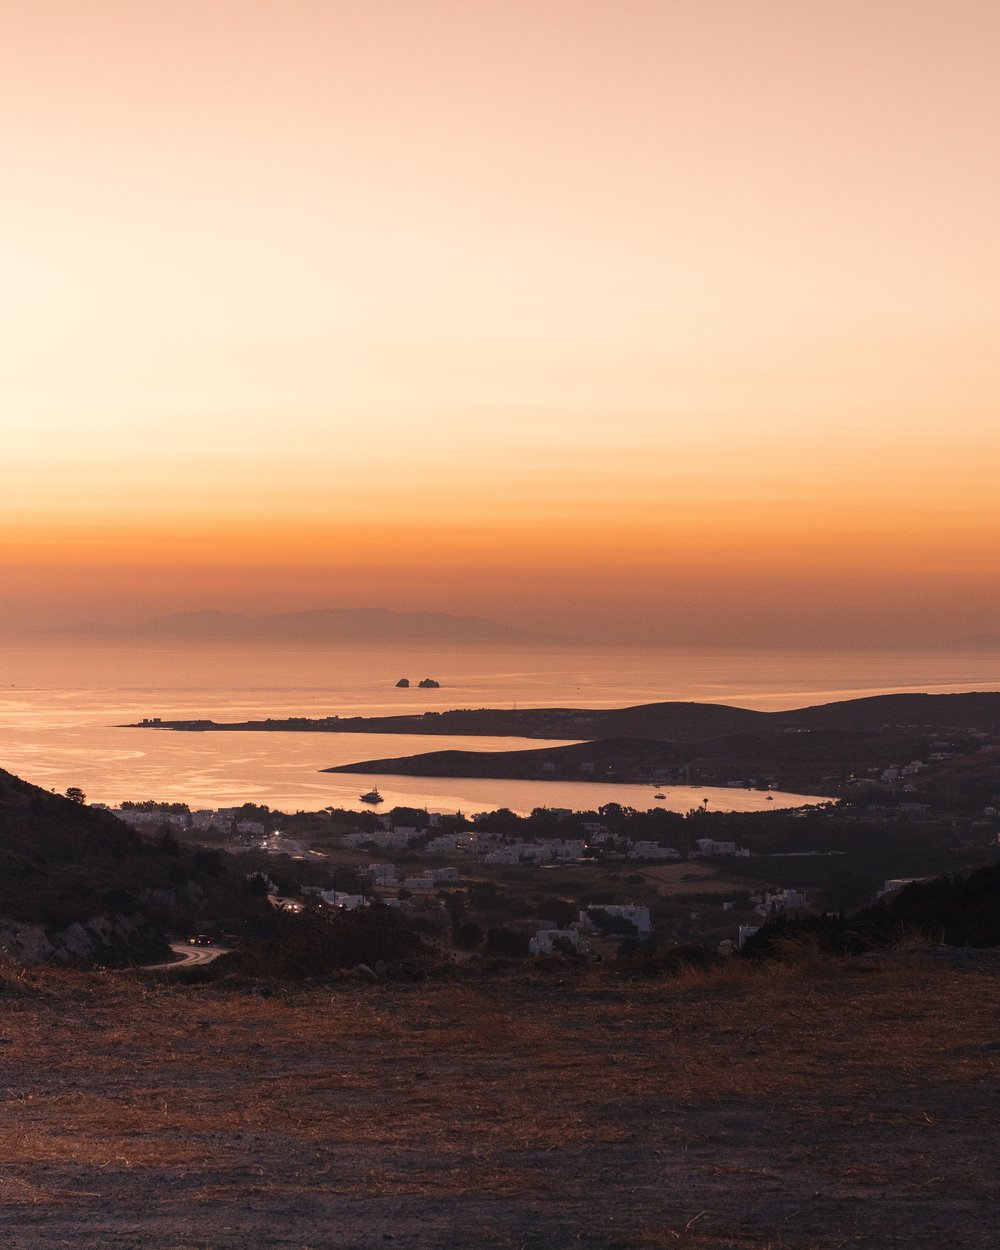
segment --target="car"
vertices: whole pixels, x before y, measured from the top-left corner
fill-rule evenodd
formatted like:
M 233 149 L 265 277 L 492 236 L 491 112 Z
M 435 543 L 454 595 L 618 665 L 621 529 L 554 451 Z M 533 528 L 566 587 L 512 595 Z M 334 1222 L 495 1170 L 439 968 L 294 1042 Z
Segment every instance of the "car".
M 199 946 L 212 946 L 212 938 L 205 934 L 199 934 L 188 937 L 188 945 Z

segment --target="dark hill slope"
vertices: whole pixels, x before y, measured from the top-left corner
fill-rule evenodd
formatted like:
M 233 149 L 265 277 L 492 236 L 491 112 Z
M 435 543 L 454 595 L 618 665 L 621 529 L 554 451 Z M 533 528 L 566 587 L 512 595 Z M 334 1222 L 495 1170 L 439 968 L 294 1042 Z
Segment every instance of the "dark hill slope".
M 793 725 L 815 728 L 862 729 L 879 729 L 885 726 L 912 726 L 943 730 L 955 728 L 989 732 L 1000 730 L 1000 692 L 970 692 L 957 694 L 939 694 L 913 693 L 881 695 L 814 706 L 773 714 L 774 718 Z
M 816 787 L 832 766 L 844 772 L 875 766 L 884 767 L 902 755 L 909 758 L 919 744 L 897 734 L 868 731 L 817 730 L 808 732 L 746 733 L 689 742 L 669 742 L 644 738 L 613 738 L 538 749 L 495 752 L 445 750 L 404 757 L 370 760 L 323 770 L 328 772 L 451 777 L 481 777 L 510 779 L 609 780 L 632 781 L 689 767 L 692 778 L 709 784 L 753 777 L 760 781 L 776 776 L 781 787 Z
M 796 948 L 833 954 L 857 954 L 912 941 L 913 934 L 919 934 L 935 945 L 919 953 L 940 957 L 940 945 L 979 948 L 996 948 L 1000 945 L 1000 865 L 984 866 L 964 876 L 943 876 L 912 882 L 894 895 L 847 917 L 830 913 L 795 917 L 782 914 L 762 927 L 743 948 L 747 958 L 770 957 Z
M 141 919 L 142 942 L 163 951 L 162 929 L 177 926 L 220 915 L 229 918 L 252 914 L 263 906 L 247 889 L 245 877 L 216 852 L 185 852 L 171 840 L 156 842 L 145 839 L 110 814 L 68 801 L 0 770 L 0 920 L 40 926 L 51 933 L 111 916 L 132 916 Z M 147 958 L 149 949 L 134 951 L 135 959 Z
M 107 904 L 110 894 L 137 879 L 157 879 L 161 852 L 109 814 L 74 803 L 40 789 L 0 769 L 0 915 L 33 923 L 66 923 L 86 917 Z

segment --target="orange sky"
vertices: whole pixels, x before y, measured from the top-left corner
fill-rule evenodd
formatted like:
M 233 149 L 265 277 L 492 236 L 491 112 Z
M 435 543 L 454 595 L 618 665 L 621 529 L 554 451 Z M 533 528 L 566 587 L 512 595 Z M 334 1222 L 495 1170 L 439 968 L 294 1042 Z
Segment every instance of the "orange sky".
M 0 600 L 5 624 L 30 626 L 203 607 L 251 610 L 364 605 L 471 612 L 578 635 L 686 641 L 910 643 L 1000 629 L 1000 412 L 1000 86 L 1000 7 L 991 0 L 649 0 L 266 1 L 0 0 L 0 150 L 6 226 L 0 237 Z

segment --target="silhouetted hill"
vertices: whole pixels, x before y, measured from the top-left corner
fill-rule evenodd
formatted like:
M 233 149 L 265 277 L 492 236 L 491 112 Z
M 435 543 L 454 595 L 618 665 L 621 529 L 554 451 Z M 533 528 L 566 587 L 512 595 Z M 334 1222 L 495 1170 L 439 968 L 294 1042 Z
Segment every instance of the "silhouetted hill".
M 751 710 L 717 705 L 689 703 L 663 703 L 622 709 L 598 710 L 563 708 L 495 709 L 463 709 L 377 717 L 329 717 L 318 719 L 299 717 L 230 723 L 205 720 L 165 721 L 150 727 L 187 731 L 316 732 L 473 736 L 506 736 L 545 739 L 588 739 L 632 736 L 670 740 L 730 734 L 770 725 L 767 714 Z
M 659 776 L 719 785 L 751 778 L 761 787 L 772 777 L 780 788 L 819 793 L 831 792 L 820 788 L 825 776 L 835 768 L 841 775 L 874 767 L 883 768 L 902 756 L 910 758 L 920 744 L 903 735 L 874 731 L 819 730 L 806 732 L 748 733 L 722 736 L 696 741 L 671 742 L 645 738 L 600 739 L 561 746 L 499 752 L 447 750 L 394 758 L 384 758 L 334 767 L 323 771 L 362 774 L 517 779 L 647 781 Z
M 1000 692 L 971 692 L 955 694 L 938 694 L 916 693 L 890 694 L 848 700 L 772 714 L 790 724 L 805 726 L 848 729 L 878 729 L 884 726 L 909 726 L 941 729 L 954 728 L 988 731 L 1000 730 Z
M 459 616 L 435 612 L 397 613 L 384 608 L 342 608 L 259 615 L 210 611 L 170 614 L 125 627 L 92 625 L 81 632 L 202 638 L 282 638 L 366 643 L 374 641 L 469 643 L 525 640 L 527 635 L 510 627 L 477 616 Z
M 248 889 L 244 875 L 234 872 L 226 858 L 215 852 L 185 852 L 170 838 L 154 841 L 141 836 L 111 814 L 56 796 L 0 769 L 0 928 L 7 922 L 40 927 L 55 941 L 71 927 L 104 925 L 108 918 L 131 917 L 130 925 L 117 925 L 112 918 L 104 963 L 151 959 L 166 953 L 163 930 L 205 917 L 249 915 L 262 909 Z
M 787 954 L 796 944 L 829 954 L 857 954 L 886 948 L 909 941 L 916 935 L 947 946 L 994 948 L 1000 946 L 1000 865 L 989 865 L 962 876 L 940 876 L 910 883 L 896 893 L 847 917 L 830 914 L 795 916 L 779 915 L 760 928 L 743 950 L 749 958 Z
M 604 739 L 634 737 L 670 742 L 695 741 L 742 733 L 780 734 L 810 728 L 865 732 L 890 728 L 1000 730 L 1000 693 L 981 692 L 955 695 L 905 694 L 880 695 L 770 713 L 727 705 L 686 702 L 663 702 L 616 709 L 555 708 L 496 709 L 459 709 L 410 715 L 370 717 L 285 718 L 233 723 L 202 720 L 161 722 L 160 729 L 336 732 L 422 735 L 511 736 L 545 739 Z

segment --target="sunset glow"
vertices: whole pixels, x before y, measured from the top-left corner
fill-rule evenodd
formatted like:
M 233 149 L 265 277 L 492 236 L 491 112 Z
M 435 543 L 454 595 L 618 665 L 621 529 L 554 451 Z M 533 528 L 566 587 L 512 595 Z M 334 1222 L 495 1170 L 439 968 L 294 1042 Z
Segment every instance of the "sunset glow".
M 0 499 L 4 624 L 33 628 L 205 607 L 261 611 L 343 605 L 472 612 L 551 634 L 635 641 L 924 643 L 991 630 L 1000 611 L 1000 411 L 1000 168 L 997 161 L 999 7 L 990 0 L 686 2 L 675 0 L 482 4 L 460 0 L 267 2 L 2 3 L 5 229 L 0 239 L 4 486 Z

